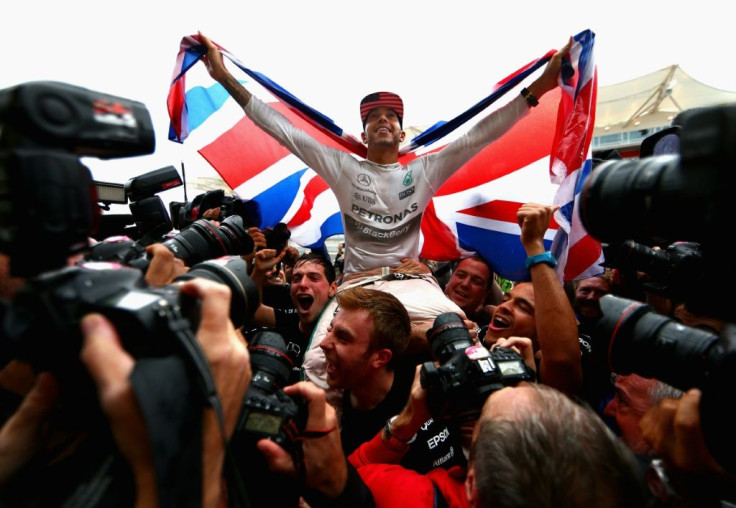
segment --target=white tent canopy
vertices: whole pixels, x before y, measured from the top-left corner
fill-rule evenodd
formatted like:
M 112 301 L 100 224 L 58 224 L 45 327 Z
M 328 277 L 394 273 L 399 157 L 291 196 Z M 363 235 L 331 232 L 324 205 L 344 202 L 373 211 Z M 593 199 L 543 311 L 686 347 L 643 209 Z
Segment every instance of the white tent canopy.
M 630 131 L 665 127 L 670 125 L 673 118 L 680 112 L 694 107 L 715 106 L 736 102 L 736 92 L 722 90 L 708 86 L 692 78 L 677 65 L 672 65 L 658 71 L 624 82 L 598 88 L 594 136 L 603 136 Z

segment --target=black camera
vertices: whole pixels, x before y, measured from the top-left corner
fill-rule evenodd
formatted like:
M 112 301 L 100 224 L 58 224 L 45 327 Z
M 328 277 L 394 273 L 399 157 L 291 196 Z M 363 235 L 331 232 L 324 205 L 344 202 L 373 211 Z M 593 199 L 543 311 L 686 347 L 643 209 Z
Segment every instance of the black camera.
M 249 213 L 245 204 L 241 199 L 234 195 L 226 196 L 223 189 L 215 189 L 198 195 L 190 202 L 181 202 L 171 201 L 169 205 L 170 213 L 174 228 L 182 230 L 188 227 L 197 220 L 201 219 L 206 211 L 214 209 L 219 209 L 219 213 L 217 217 L 210 217 L 214 220 L 221 221 L 232 215 L 239 215 L 242 217 L 249 217 Z M 247 226 L 249 226 L 248 221 L 245 221 Z
M 702 296 L 692 290 L 692 281 L 701 280 L 705 272 L 702 250 L 699 244 L 692 242 L 676 242 L 663 249 L 658 250 L 635 242 L 631 240 L 627 240 L 614 249 L 609 246 L 604 250 L 606 259 L 605 266 L 616 267 L 629 273 L 637 271 L 643 272 L 648 276 L 641 284 L 649 292 L 669 298 L 676 302 L 686 302 L 691 310 L 697 310 Z
M 598 240 L 615 246 L 629 240 L 651 246 L 666 246 L 683 241 L 698 243 L 701 253 L 703 270 L 698 282 L 698 300 L 687 302 L 693 311 L 727 319 L 732 315 L 733 301 L 719 296 L 722 285 L 730 286 L 736 283 L 736 272 L 729 268 L 732 264 L 720 240 L 723 234 L 731 229 L 730 192 L 736 182 L 736 174 L 733 170 L 736 158 L 736 104 L 696 109 L 683 114 L 679 143 L 680 153 L 600 163 L 584 183 L 580 196 L 579 214 L 585 229 Z
M 427 336 L 435 356 L 440 364 L 439 368 L 434 362 L 425 362 L 420 369 L 420 383 L 427 391 L 427 404 L 431 415 L 435 418 L 456 417 L 462 419 L 471 419 L 478 416 L 487 397 L 492 393 L 506 386 L 513 386 L 522 381 L 532 381 L 536 378 L 518 353 L 510 348 L 495 348 L 490 351 L 481 344 L 474 344 L 462 319 L 457 313 L 447 312 L 437 316 L 431 329 L 427 331 Z
M 719 335 L 703 330 L 686 326 L 679 322 L 657 313 L 648 304 L 605 294 L 599 301 L 604 316 L 594 325 L 593 336 L 600 344 L 607 344 L 608 360 L 611 371 L 622 374 L 636 373 L 644 377 L 655 378 L 682 390 L 699 387 L 702 391 L 700 407 L 701 425 L 706 443 L 711 453 L 721 465 L 730 471 L 736 471 L 736 439 L 733 434 L 730 419 L 724 416 L 723 411 L 733 400 L 734 373 L 736 369 L 736 328 L 732 323 L 726 324 Z
M 290 397 L 281 390 L 289 381 L 294 364 L 287 351 L 286 342 L 280 334 L 267 330 L 260 330 L 250 339 L 248 347 L 251 361 L 252 379 L 244 399 L 243 406 L 236 432 L 241 431 L 252 441 L 267 437 L 293 453 L 297 438 L 305 428 L 307 416 L 306 404 L 303 399 Z
M 274 227 L 263 230 L 264 234 L 266 238 L 267 248 L 276 250 L 277 252 L 281 252 L 287 245 L 291 235 L 290 231 L 285 223 L 277 223 Z
M 79 354 L 82 340 L 78 321 L 87 313 L 98 312 L 110 319 L 118 331 L 125 349 L 136 359 L 186 353 L 176 330 L 183 328 L 196 331 L 199 323 L 199 302 L 179 292 L 176 284 L 156 288 L 148 287 L 140 270 L 104 263 L 83 263 L 78 265 L 42 274 L 27 281 L 15 294 L 12 305 L 5 312 L 1 337 L 4 362 L 16 358 L 28 361 L 39 371 L 48 370 L 57 373 L 62 382 L 82 391 L 88 391 L 85 386 L 86 370 L 80 365 Z M 230 259 L 212 260 L 194 266 L 176 281 L 201 277 L 228 285 L 232 293 L 230 318 L 237 328 L 250 319 L 260 303 L 259 292 L 254 282 L 249 278 L 245 261 L 237 256 Z
M 3 190 L 0 194 L 0 250 L 10 255 L 12 275 L 26 277 L 64 266 L 69 257 L 84 252 L 88 246 L 88 237 L 94 233 L 100 221 L 100 213 L 90 172 L 79 160 L 80 155 L 110 158 L 150 154 L 155 148 L 155 137 L 150 115 L 142 103 L 58 82 L 41 81 L 26 83 L 0 91 L 0 186 Z
M 242 216 L 232 215 L 223 221 L 218 228 L 211 220 L 199 219 L 190 226 L 172 237 L 160 241 L 171 251 L 188 266 L 192 266 L 207 260 L 230 255 L 243 255 L 251 253 L 254 247 L 254 242 L 243 225 Z M 101 242 L 91 247 L 86 259 L 92 261 L 112 261 L 140 269 L 145 273 L 150 262 L 145 252 L 146 244 L 139 242 L 114 240 L 110 242 Z

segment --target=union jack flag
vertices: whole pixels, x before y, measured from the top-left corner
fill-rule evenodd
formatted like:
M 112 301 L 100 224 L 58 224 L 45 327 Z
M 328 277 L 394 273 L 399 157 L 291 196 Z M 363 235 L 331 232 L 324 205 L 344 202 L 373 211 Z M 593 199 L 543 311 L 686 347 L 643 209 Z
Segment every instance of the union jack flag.
M 514 214 L 525 201 L 561 205 L 544 240 L 558 258 L 560 280 L 572 280 L 601 273 L 602 252 L 599 243 L 586 233 L 576 213 L 576 199 L 592 167 L 591 144 L 595 112 L 596 72 L 593 56 L 594 34 L 587 29 L 576 36 L 558 89 L 545 95 L 544 100 L 512 129 L 465 164 L 439 190 L 423 216 L 421 257 L 438 261 L 452 260 L 477 252 L 491 264 L 495 272 L 508 280 L 523 280 L 529 276 L 524 264 L 526 255 L 519 239 L 520 230 Z M 247 201 L 261 229 L 283 222 L 290 228 L 292 241 L 305 248 L 321 248 L 326 238 L 343 232 L 339 209 L 333 193 L 318 175 L 250 121 L 222 87 L 211 79 L 203 65 L 195 65 L 207 50 L 196 36 L 185 36 L 181 42 L 168 99 L 171 141 L 196 145 L 198 151 L 242 200 Z M 218 44 L 224 56 L 244 73 L 237 76 L 252 93 L 268 103 L 322 143 L 364 158 L 365 146 L 355 137 L 344 132 L 330 118 L 308 106 L 265 75 L 248 68 Z M 421 154 L 440 149 L 458 135 L 460 126 L 474 122 L 478 114 L 545 64 L 555 51 L 549 51 L 498 82 L 491 94 L 451 120 L 438 122 L 402 147 L 398 162 L 405 163 Z

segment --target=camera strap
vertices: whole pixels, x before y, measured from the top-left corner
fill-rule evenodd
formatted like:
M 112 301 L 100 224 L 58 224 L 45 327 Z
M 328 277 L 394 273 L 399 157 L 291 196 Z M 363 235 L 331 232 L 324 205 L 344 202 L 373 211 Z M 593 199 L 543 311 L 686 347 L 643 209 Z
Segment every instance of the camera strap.
M 178 309 L 169 305 L 161 305 L 157 312 L 182 350 L 182 354 L 159 358 L 144 358 L 138 360 L 131 376 L 131 381 L 142 411 L 153 447 L 157 451 L 154 457 L 160 506 L 172 506 L 200 507 L 202 498 L 201 482 L 191 482 L 192 478 L 202 477 L 202 412 L 206 406 L 212 407 L 216 415 L 222 436 L 226 459 L 225 470 L 229 492 L 230 506 L 241 508 L 250 508 L 248 498 L 232 457 L 225 430 L 224 415 L 214 379 L 206 356 L 199 345 L 188 320 L 184 318 Z

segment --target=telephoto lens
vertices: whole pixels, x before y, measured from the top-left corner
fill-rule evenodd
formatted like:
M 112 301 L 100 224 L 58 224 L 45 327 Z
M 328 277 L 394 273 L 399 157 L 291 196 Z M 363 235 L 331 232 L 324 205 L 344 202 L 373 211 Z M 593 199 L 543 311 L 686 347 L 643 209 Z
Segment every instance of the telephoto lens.
M 204 261 L 195 265 L 187 272 L 177 277 L 175 281 L 187 280 L 198 277 L 222 283 L 230 288 L 231 294 L 230 318 L 235 328 L 239 328 L 251 320 L 260 303 L 260 296 L 257 286 L 249 276 L 247 270 L 247 262 L 239 256 L 226 256 L 215 259 Z
M 244 255 L 252 253 L 254 249 L 254 243 L 243 223 L 242 217 L 238 215 L 231 215 L 221 222 L 220 226 L 216 227 L 214 223 L 206 219 L 200 219 L 174 237 L 161 242 L 189 267 L 207 260 L 229 255 Z

